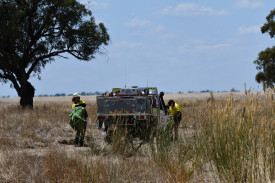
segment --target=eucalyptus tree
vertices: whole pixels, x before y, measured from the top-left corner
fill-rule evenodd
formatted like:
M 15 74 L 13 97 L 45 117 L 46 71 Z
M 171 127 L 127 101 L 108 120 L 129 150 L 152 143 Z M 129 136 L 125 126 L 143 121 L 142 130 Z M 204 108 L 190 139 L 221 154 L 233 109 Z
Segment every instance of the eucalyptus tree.
M 258 56 L 257 60 L 254 61 L 255 64 L 257 64 L 256 69 L 259 70 L 255 78 L 258 83 L 264 82 L 263 83 L 268 87 L 274 88 L 273 87 L 273 85 L 275 81 L 275 46 L 270 47 L 272 48 L 267 48 L 259 53 Z M 261 31 L 264 35 L 264 33 L 268 33 L 272 39 L 273 37 L 274 39 L 275 31 L 275 10 L 274 8 L 266 18 L 267 22 L 261 27 Z
M 95 58 L 95 54 L 101 54 L 104 45 L 108 45 L 110 38 L 106 28 L 103 23 L 96 23 L 91 11 L 87 9 L 84 5 L 75 0 L 0 0 L 0 81 L 5 83 L 10 82 L 12 87 L 16 90 L 20 98 L 20 106 L 33 108 L 33 99 L 35 92 L 35 87 L 28 81 L 32 77 L 37 77 L 40 79 L 41 70 L 49 63 L 55 61 L 56 57 L 64 57 L 68 54 L 82 61 L 88 61 Z

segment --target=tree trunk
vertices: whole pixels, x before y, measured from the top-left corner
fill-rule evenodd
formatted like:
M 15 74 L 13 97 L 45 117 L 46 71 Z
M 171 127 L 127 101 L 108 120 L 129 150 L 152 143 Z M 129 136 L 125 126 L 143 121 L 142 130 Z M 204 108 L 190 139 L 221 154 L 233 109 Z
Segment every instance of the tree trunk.
M 21 97 L 20 102 L 21 107 L 24 109 L 26 108 L 33 109 L 33 99 L 35 91 L 35 90 L 31 83 L 27 81 L 23 83 L 26 83 L 22 85 L 21 86 L 20 91 L 18 93 L 19 96 Z

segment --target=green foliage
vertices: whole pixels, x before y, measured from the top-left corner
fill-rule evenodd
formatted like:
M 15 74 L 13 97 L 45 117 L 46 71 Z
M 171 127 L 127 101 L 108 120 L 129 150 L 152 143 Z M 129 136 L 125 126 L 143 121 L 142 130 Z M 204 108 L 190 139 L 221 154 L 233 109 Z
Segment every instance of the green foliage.
M 258 83 L 264 82 L 263 83 L 267 85 L 265 86 L 272 87 L 273 87 L 273 83 L 275 82 L 275 47 L 271 47 L 273 48 L 267 48 L 266 50 L 262 51 L 258 54 L 258 59 L 254 61 L 255 65 L 256 63 L 257 65 L 256 69 L 260 71 L 258 73 L 255 78 Z M 275 9 L 270 12 L 270 13 L 266 18 L 267 22 L 261 28 L 262 33 L 269 33 L 270 37 L 273 38 L 275 34 Z
M 274 11 L 273 9 L 267 17 L 266 16 L 267 23 L 265 23 L 261 29 L 262 33 L 264 33 L 268 32 L 271 38 L 273 38 L 275 34 L 275 20 L 274 22 L 275 16 L 275 8 Z
M 256 81 L 259 83 L 264 82 L 267 86 L 272 87 L 273 87 L 273 83 L 275 80 L 275 47 L 271 47 L 273 48 L 268 48 L 265 50 L 259 53 L 258 58 L 258 59 L 253 62 L 256 64 L 257 64 L 257 70 L 261 70 L 257 73 L 256 77 Z
M 96 24 L 91 11 L 85 8 L 86 7 L 75 0 L 24 0 L 20 1 L 16 0 L 1 0 L 0 5 L 0 58 L 0 82 L 5 82 L 10 81 L 20 97 L 26 97 L 26 93 L 33 93 L 28 97 L 32 99 L 34 93 L 34 89 L 28 81 L 31 76 L 39 76 L 41 70 L 47 64 L 53 61 L 56 56 L 66 58 L 64 54 L 68 54 L 80 60 L 88 61 L 94 58 L 96 54 L 102 54 L 100 47 L 108 44 L 110 38 L 103 23 Z

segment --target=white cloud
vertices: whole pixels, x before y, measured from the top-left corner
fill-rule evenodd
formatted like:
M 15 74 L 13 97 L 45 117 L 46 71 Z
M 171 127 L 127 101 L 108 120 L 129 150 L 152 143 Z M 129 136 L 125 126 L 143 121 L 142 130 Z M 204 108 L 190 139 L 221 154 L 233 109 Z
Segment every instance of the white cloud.
M 153 29 L 155 33 L 156 32 L 161 32 L 165 30 L 165 27 L 163 25 L 159 25 L 157 26 Z
M 163 41 L 167 40 L 171 40 L 175 38 L 175 35 L 172 33 L 163 33 L 159 35 L 158 38 L 158 39 Z
M 148 20 L 142 20 L 136 17 L 134 18 L 128 22 L 125 23 L 126 26 L 133 27 L 142 27 L 150 24 L 151 22 Z
M 260 26 L 251 26 L 247 27 L 239 27 L 237 30 L 237 34 L 245 34 L 256 33 L 260 33 Z
M 221 11 L 216 10 L 212 9 L 214 8 L 202 6 L 197 4 L 189 3 L 183 3 L 181 4 L 180 4 L 175 7 L 171 7 L 171 6 L 164 9 L 162 12 L 164 14 L 181 15 L 185 16 L 192 15 L 214 15 L 219 16 L 228 14 L 229 13 L 225 10 L 219 10 Z
M 88 0 L 84 0 L 80 1 L 80 2 L 85 5 L 88 9 L 91 9 L 96 7 L 105 8 L 109 6 L 109 4 L 105 2 L 90 1 Z
M 237 0 L 235 4 L 236 7 L 245 8 L 259 8 L 264 6 L 264 3 L 262 1 L 254 0 Z
M 139 42 L 135 42 L 121 41 L 122 42 L 117 42 L 113 45 L 120 47 L 137 48 L 136 47 L 144 46 L 143 45 L 143 44 Z
M 155 24 L 155 23 L 148 20 L 137 18 L 139 17 L 135 17 L 128 22 L 124 23 L 125 26 L 137 28 L 137 27 L 141 29 L 137 30 L 135 28 L 135 32 L 133 34 L 136 36 L 146 36 L 155 37 L 158 39 L 163 41 L 173 39 L 175 34 L 169 33 L 166 31 L 166 27 L 160 24 Z
M 200 41 L 194 41 L 194 44 L 188 45 L 189 46 L 185 45 L 181 46 L 177 49 L 179 53 L 199 53 L 207 51 L 207 52 L 212 51 L 213 51 L 229 46 L 228 44 L 223 43 L 210 45 L 204 44 Z
M 172 33 L 168 33 L 166 30 L 166 27 L 162 25 L 158 25 L 156 26 L 150 30 L 150 33 L 153 35 L 158 37 L 158 39 L 163 41 L 166 40 L 170 40 L 174 38 L 176 36 Z

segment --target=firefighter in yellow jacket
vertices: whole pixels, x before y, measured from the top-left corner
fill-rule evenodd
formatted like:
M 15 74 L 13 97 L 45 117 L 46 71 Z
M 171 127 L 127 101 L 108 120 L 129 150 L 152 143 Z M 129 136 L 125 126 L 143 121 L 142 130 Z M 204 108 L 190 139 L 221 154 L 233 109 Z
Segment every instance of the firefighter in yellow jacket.
M 175 140 L 179 139 L 178 138 L 178 129 L 182 116 L 182 112 L 180 107 L 176 102 L 175 104 L 174 100 L 169 100 L 168 104 L 169 106 L 170 116 L 172 117 L 174 124 L 174 128 Z
M 84 146 L 84 140 L 85 134 L 87 123 L 87 116 L 88 118 L 87 112 L 85 108 L 86 107 L 86 103 L 82 100 L 80 99 L 80 95 L 78 93 L 74 93 L 72 99 L 73 104 L 72 105 L 72 109 L 74 109 L 76 107 L 80 106 L 84 108 L 83 121 L 82 119 L 83 125 L 82 123 L 81 128 L 74 129 L 76 130 L 75 142 L 74 140 L 75 147 L 76 146 Z

